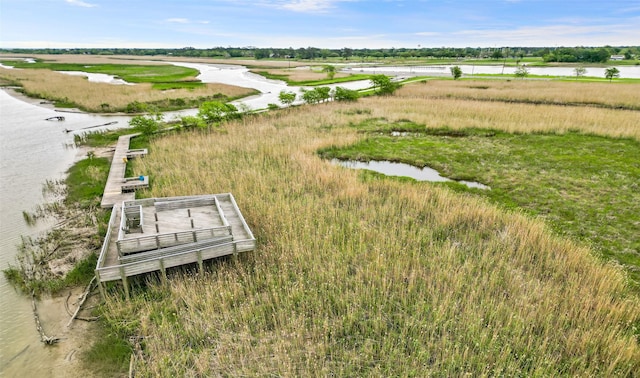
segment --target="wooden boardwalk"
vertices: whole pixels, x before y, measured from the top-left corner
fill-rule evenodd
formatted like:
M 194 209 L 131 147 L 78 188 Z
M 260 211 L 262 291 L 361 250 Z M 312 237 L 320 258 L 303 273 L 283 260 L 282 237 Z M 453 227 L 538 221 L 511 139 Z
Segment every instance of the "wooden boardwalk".
M 204 260 L 254 250 L 256 242 L 237 205 L 234 198 L 230 193 L 222 194 L 182 197 L 158 198 L 125 201 L 120 205 L 114 205 L 107 232 L 95 271 L 101 289 L 104 282 L 121 280 L 128 296 L 127 277 L 157 271 L 166 276 L 166 269 L 186 264 L 197 263 L 201 269 Z
M 116 204 L 135 199 L 135 195 L 134 191 L 139 188 L 148 187 L 149 183 L 147 176 L 143 176 L 141 181 L 139 177 L 135 178 L 125 178 L 126 166 L 128 159 L 138 156 L 144 156 L 146 153 L 146 149 L 142 150 L 138 149 L 134 150 L 129 150 L 130 139 L 140 134 L 130 134 L 119 137 L 114 153 L 107 181 L 101 202 L 101 208 L 111 208 Z

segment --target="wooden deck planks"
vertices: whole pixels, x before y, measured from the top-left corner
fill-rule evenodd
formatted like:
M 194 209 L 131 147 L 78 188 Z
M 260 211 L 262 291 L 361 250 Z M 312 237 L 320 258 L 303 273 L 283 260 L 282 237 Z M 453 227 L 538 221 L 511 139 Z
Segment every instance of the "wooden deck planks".
M 143 208 L 143 218 L 148 220 L 151 225 L 144 224 L 144 233 L 127 234 L 125 237 L 135 241 L 135 237 L 149 237 L 155 235 L 167 235 L 162 232 L 156 233 L 155 222 L 162 223 L 162 227 L 173 232 L 183 232 L 191 229 L 190 219 L 196 219 L 203 224 L 203 228 L 218 227 L 231 227 L 232 238 L 223 239 L 216 236 L 211 236 L 212 240 L 217 239 L 221 242 L 187 244 L 170 247 L 155 249 L 149 252 L 139 252 L 147 255 L 137 260 L 135 252 L 121 262 L 117 248 L 117 243 L 123 236 L 119 231 L 122 213 L 122 208 L 119 204 L 113 207 L 114 214 L 110 223 L 108 233 L 110 237 L 104 246 L 96 268 L 96 275 L 100 283 L 108 281 L 121 280 L 126 284 L 126 277 L 156 271 L 163 271 L 167 268 L 192 263 L 200 263 L 205 260 L 255 249 L 255 239 L 247 225 L 232 195 L 228 193 L 214 195 L 219 204 L 219 208 L 215 205 L 207 205 L 198 207 L 173 209 L 157 212 L 153 204 L 156 199 L 148 199 L 129 202 L 129 204 L 140 204 Z M 155 220 L 155 214 L 158 214 L 158 221 Z M 168 199 L 158 199 L 159 202 Z
M 101 208 L 111 208 L 116 204 L 135 199 L 135 192 L 127 192 L 123 193 L 122 187 L 124 183 L 127 158 L 129 150 L 130 139 L 140 134 L 131 134 L 126 135 L 120 136 L 116 145 L 107 181 L 101 202 Z M 147 179 L 147 187 L 148 185 L 148 177 Z

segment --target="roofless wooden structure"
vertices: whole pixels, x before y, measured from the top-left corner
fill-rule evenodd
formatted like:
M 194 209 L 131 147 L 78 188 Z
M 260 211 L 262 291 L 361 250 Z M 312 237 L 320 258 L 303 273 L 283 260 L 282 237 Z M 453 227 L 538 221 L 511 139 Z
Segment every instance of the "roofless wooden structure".
M 114 205 L 105 238 L 95 271 L 101 292 L 104 282 L 122 280 L 127 297 L 129 293 L 127 278 L 133 276 L 158 271 L 166 278 L 166 269 L 186 264 L 197 263 L 202 270 L 203 261 L 219 257 L 254 250 L 256 245 L 255 239 L 244 219 L 231 193 L 224 194 L 146 199 L 123 201 L 121 205 Z

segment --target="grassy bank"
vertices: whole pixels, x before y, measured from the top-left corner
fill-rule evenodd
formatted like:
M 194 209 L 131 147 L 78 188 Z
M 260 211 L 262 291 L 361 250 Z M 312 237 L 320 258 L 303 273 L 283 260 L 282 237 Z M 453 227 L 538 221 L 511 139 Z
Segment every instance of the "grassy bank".
M 25 212 L 25 220 L 33 222 L 43 218 L 51 218 L 58 222 L 55 226 L 37 238 L 24 237 L 16 255 L 16 262 L 3 272 L 8 281 L 25 292 L 38 295 L 46 293 L 55 294 L 66 288 L 79 285 L 85 285 L 93 278 L 97 256 L 106 228 L 109 213 L 99 209 L 100 200 L 108 174 L 110 163 L 108 159 L 92 156 L 75 164 L 69 170 L 66 179 L 60 182 L 47 182 L 43 190 L 48 196 L 47 202 L 39 206 L 32 212 Z
M 180 83 L 193 84 L 199 82 L 195 77 L 200 73 L 196 69 L 173 65 L 160 65 L 156 64 L 152 65 L 136 64 L 98 64 L 62 63 L 39 60 L 32 62 L 27 62 L 23 60 L 2 60 L 0 63 L 19 69 L 45 69 L 55 71 L 76 71 L 112 75 L 129 83 L 160 83 L 164 84 L 171 83 L 176 84 Z
M 254 90 L 222 84 L 207 84 L 177 81 L 171 82 L 150 82 L 154 80 L 166 80 L 171 77 L 169 73 L 164 72 L 166 66 L 157 66 L 142 66 L 156 73 L 155 75 L 145 73 L 145 69 L 138 71 L 131 69 L 144 82 L 134 85 L 116 85 L 104 83 L 92 83 L 81 77 L 67 75 L 46 69 L 24 69 L 20 70 L 0 69 L 0 81 L 6 85 L 19 85 L 24 93 L 30 97 L 46 99 L 55 102 L 58 107 L 75 107 L 88 112 L 101 112 L 105 113 L 122 112 L 136 113 L 143 112 L 149 107 L 164 111 L 198 107 L 202 103 L 206 101 L 229 101 L 258 93 Z
M 339 376 L 453 376 L 463 375 L 586 376 L 633 375 L 640 370 L 640 349 L 637 338 L 640 302 L 620 269 L 597 260 L 590 249 L 557 235 L 541 220 L 499 208 L 477 194 L 459 193 L 437 185 L 383 179 L 336 167 L 318 157 L 320 148 L 352 146 L 368 137 L 356 127 L 367 120 L 386 118 L 386 124 L 413 122 L 428 129 L 446 127 L 455 130 L 478 126 L 533 137 L 539 132 L 574 135 L 573 130 L 604 136 L 640 138 L 636 113 L 624 110 L 565 107 L 450 98 L 430 99 L 430 84 L 415 84 L 390 97 L 367 97 L 354 104 L 334 103 L 251 116 L 218 130 L 179 133 L 152 141 L 153 154 L 135 162 L 136 168 L 155 177 L 149 196 L 164 196 L 232 192 L 258 240 L 258 249 L 239 258 L 212 262 L 208 273 L 193 274 L 176 270 L 168 284 L 143 285 L 128 302 L 115 293 L 108 297 L 104 310 L 119 334 L 144 337 L 133 367 L 142 376 L 226 375 Z
M 325 85 L 370 79 L 372 75 L 362 74 L 350 74 L 338 73 L 332 78 L 328 78 L 326 73 L 321 72 L 321 67 L 314 69 L 310 68 L 305 70 L 297 69 L 279 69 L 261 70 L 251 69 L 252 72 L 273 80 L 278 80 L 283 81 L 292 86 L 314 86 Z

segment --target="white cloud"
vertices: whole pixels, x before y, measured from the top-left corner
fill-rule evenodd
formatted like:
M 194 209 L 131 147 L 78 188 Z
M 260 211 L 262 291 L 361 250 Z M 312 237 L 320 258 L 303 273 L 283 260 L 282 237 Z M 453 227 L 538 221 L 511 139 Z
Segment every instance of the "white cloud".
M 96 4 L 88 3 L 81 0 L 65 0 L 67 3 L 72 5 L 77 6 L 89 8 L 97 7 L 98 5 Z
M 337 3 L 356 1 L 358 0 L 258 0 L 256 4 L 263 6 L 279 9 L 303 13 L 320 13 L 325 12 L 336 7 Z
M 165 20 L 165 22 L 171 23 L 184 24 L 207 24 L 210 22 L 205 20 L 197 21 L 193 21 L 187 18 L 170 18 Z
M 189 22 L 189 20 L 185 18 L 170 18 L 165 20 L 166 22 L 173 23 L 188 24 Z

